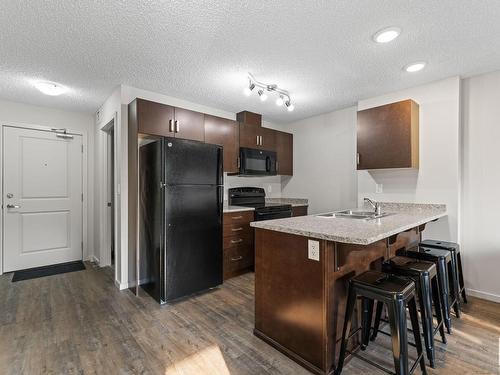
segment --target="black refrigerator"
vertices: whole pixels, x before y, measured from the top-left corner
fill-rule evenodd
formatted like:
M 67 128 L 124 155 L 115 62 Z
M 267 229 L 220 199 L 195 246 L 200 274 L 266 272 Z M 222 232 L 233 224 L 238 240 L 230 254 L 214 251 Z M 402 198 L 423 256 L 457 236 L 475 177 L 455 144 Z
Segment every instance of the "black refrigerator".
M 139 280 L 141 287 L 161 304 L 218 286 L 222 283 L 222 269 L 223 263 L 222 234 L 223 184 L 222 146 L 172 138 L 159 138 L 151 140 L 145 140 L 139 149 Z

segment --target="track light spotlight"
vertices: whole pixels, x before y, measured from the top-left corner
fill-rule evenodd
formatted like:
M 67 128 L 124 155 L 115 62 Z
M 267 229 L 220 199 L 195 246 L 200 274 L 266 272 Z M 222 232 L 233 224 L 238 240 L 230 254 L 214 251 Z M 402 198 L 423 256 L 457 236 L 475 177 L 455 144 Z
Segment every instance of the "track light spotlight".
M 288 111 L 290 112 L 294 110 L 294 105 L 289 101 L 291 100 L 287 100 L 285 103 L 285 107 L 286 106 Z
M 260 100 L 262 101 L 266 101 L 267 99 L 267 94 L 265 93 L 263 89 L 259 89 L 258 92 L 259 97 L 260 95 Z
M 284 100 L 282 95 L 281 95 L 277 98 L 276 103 L 277 106 L 282 106 L 284 104 Z
M 255 87 L 255 84 L 251 82 L 250 81 L 249 86 L 248 86 L 244 89 L 244 93 L 246 96 L 250 96 L 252 91 Z

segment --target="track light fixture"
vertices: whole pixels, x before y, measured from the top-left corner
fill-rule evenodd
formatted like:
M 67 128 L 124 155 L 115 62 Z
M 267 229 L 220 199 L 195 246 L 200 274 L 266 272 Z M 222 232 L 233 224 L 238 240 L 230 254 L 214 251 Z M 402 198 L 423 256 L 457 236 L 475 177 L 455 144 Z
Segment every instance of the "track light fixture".
M 257 93 L 261 101 L 266 101 L 268 97 L 267 92 L 276 92 L 279 96 L 276 100 L 276 105 L 281 106 L 285 105 L 288 111 L 294 111 L 294 106 L 291 102 L 290 95 L 288 91 L 280 88 L 275 84 L 267 84 L 257 81 L 254 76 L 250 73 L 248 73 L 248 86 L 244 90 L 245 96 L 250 96 L 254 88 L 258 87 Z

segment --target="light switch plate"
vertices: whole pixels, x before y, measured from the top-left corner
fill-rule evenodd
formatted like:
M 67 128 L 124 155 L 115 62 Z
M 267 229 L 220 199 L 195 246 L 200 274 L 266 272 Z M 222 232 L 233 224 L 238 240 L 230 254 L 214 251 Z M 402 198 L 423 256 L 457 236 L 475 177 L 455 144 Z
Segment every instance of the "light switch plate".
M 309 239 L 308 242 L 308 258 L 312 260 L 318 261 L 320 260 L 320 256 L 319 241 Z

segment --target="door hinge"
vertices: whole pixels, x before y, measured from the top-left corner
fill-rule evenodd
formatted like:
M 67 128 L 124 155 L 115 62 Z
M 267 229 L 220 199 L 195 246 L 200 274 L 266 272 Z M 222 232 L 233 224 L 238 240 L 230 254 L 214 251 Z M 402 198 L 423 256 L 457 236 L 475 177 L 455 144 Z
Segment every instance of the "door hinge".
M 82 192 L 81 196 L 81 200 L 83 203 L 84 200 L 84 196 Z
M 81 152 L 84 153 L 84 147 L 82 143 L 81 148 Z

